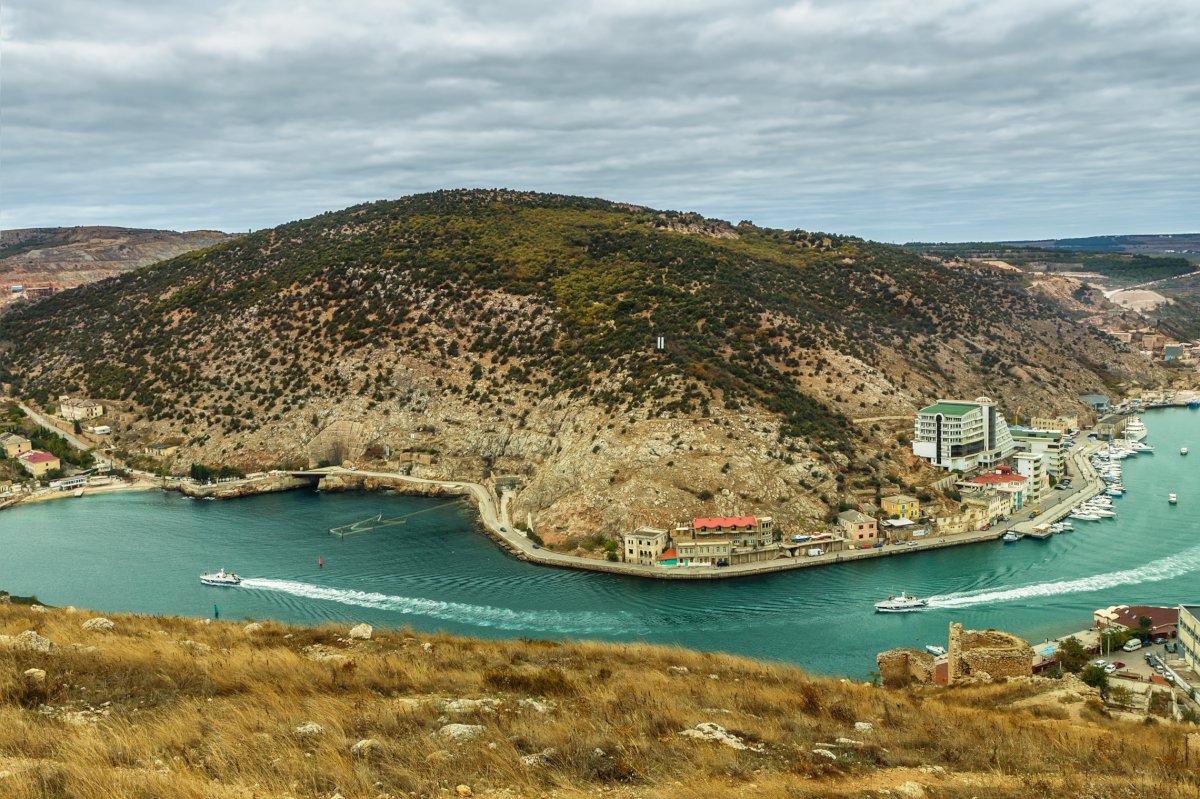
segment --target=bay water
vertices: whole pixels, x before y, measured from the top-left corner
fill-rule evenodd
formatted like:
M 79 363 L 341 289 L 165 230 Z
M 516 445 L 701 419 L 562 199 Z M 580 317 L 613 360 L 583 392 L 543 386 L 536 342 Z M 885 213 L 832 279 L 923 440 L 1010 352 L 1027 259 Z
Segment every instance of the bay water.
M 1176 407 L 1144 414 L 1156 452 L 1123 460 L 1127 495 L 1115 501 L 1116 519 L 1075 523 L 1076 531 L 1043 541 L 994 542 L 736 580 L 666 582 L 528 565 L 507 555 L 477 529 L 473 509 L 461 502 L 374 494 L 328 494 L 300 491 L 223 501 L 202 501 L 158 491 L 74 498 L 17 507 L 0 513 L 0 588 L 54 605 L 73 605 L 98 611 L 284 620 L 305 623 L 366 621 L 379 627 L 448 632 L 483 638 L 563 638 L 650 642 L 785 661 L 817 673 L 864 677 L 874 668 L 875 653 L 892 647 L 945 643 L 948 622 L 960 621 L 968 628 L 1000 628 L 1036 641 L 1088 627 L 1093 609 L 1114 604 L 1174 604 L 1200 601 L 1200 412 Z M 872 603 L 901 591 L 932 598 L 931 609 L 916 614 L 876 614 Z M 235 570 L 246 580 L 239 588 L 202 587 L 197 576 L 220 568 Z M 339 538 L 328 531 L 376 516 L 405 522 Z M 1168 505 L 1167 493 L 1178 493 L 1178 505 Z

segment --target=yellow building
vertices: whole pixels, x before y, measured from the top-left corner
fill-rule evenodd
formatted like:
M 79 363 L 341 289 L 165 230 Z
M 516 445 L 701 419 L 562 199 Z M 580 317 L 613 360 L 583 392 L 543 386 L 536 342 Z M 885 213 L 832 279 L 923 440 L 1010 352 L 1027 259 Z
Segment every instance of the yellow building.
M 779 556 L 778 534 L 771 517 L 740 516 L 725 517 L 695 518 L 689 527 L 676 528 L 672 537 L 671 546 L 675 549 L 678 566 L 722 566 L 771 560 Z
M 32 448 L 30 440 L 14 433 L 4 433 L 0 435 L 0 446 L 6 458 L 14 458 L 23 453 L 31 451 Z
M 659 556 L 667 549 L 669 535 L 667 530 L 647 527 L 640 527 L 632 532 L 623 534 L 624 554 L 624 561 L 628 563 L 635 563 L 643 565 L 655 565 Z
M 103 415 L 104 410 L 101 404 L 91 400 L 66 397 L 60 397 L 59 415 L 64 419 L 74 421 L 97 418 Z
M 915 521 L 921 517 L 920 503 L 917 498 L 907 495 L 900 494 L 882 498 L 881 502 L 883 514 L 888 517 L 893 516 L 905 518 Z
M 1181 605 L 1179 609 L 1178 624 L 1178 643 L 1181 657 L 1192 671 L 1200 673 L 1200 605 Z
M 61 468 L 60 460 L 55 456 L 49 453 L 37 450 L 31 450 L 18 456 L 18 461 L 26 471 L 35 477 L 43 477 L 48 471 L 56 470 Z

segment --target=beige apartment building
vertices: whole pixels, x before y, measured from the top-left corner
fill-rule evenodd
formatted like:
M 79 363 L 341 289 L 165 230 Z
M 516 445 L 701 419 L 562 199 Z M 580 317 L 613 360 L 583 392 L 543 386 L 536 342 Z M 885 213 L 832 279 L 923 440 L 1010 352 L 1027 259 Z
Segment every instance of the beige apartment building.
M 648 527 L 639 527 L 634 531 L 623 534 L 624 561 L 628 563 L 634 563 L 642 565 L 655 565 L 659 557 L 667 548 L 669 540 L 669 534 L 667 530 Z

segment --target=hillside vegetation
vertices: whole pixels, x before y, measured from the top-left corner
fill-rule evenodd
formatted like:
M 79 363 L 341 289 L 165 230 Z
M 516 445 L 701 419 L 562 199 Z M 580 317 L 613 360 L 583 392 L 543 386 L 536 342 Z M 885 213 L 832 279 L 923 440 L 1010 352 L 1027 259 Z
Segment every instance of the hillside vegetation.
M 1030 703 L 1059 683 L 1037 680 L 939 690 L 884 691 L 868 684 L 810 677 L 797 669 L 726 656 L 649 646 L 535 641 L 494 642 L 376 630 L 370 640 L 351 639 L 344 628 L 309 628 L 122 615 L 103 621 L 72 610 L 36 611 L 16 604 L 0 606 L 0 705 L 0 793 L 11 799 L 145 797 L 398 797 L 473 796 L 760 797 L 979 797 L 1080 796 L 1181 798 L 1194 796 L 1200 780 L 1183 762 L 1186 727 L 1110 720 L 1099 701 Z M 732 741 L 698 739 L 680 733 L 704 724 L 717 724 Z
M 183 435 L 188 441 L 172 469 L 183 473 L 192 461 L 245 467 L 352 460 L 408 465 L 421 475 L 475 478 L 508 471 L 525 479 L 513 516 L 583 533 L 611 532 L 635 521 L 666 523 L 693 513 L 770 511 L 790 522 L 822 517 L 847 490 L 920 479 L 891 434 L 852 423 L 852 418 L 904 414 L 931 397 L 991 395 L 1024 408 L 1075 408 L 1075 394 L 1131 379 L 1154 382 L 1153 368 L 1051 302 L 1029 294 L 1020 281 L 969 268 L 950 268 L 896 247 L 817 233 L 775 230 L 584 198 L 499 191 L 451 191 L 364 205 L 267 230 L 48 300 L 0 322 L 1 378 L 17 393 L 43 402 L 66 392 L 126 403 L 134 436 L 117 442 L 134 450 L 138 437 Z

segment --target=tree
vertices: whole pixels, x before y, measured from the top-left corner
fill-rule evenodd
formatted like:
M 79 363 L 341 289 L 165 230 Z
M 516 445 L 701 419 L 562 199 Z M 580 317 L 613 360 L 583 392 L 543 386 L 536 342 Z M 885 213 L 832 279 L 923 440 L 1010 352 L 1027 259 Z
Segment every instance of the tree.
M 1086 684 L 1092 687 L 1099 689 L 1102 697 L 1107 695 L 1109 687 L 1109 678 L 1103 667 L 1095 665 L 1089 665 L 1080 673 L 1080 679 Z
M 207 482 L 212 478 L 212 471 L 209 467 L 202 464 L 193 463 L 189 471 L 189 475 L 192 479 L 202 483 Z
M 1080 642 L 1072 635 L 1060 643 L 1056 651 L 1057 660 L 1064 670 L 1077 673 L 1088 663 L 1089 655 Z
M 73 432 L 76 434 L 82 434 L 82 428 L 80 423 L 78 420 L 74 420 L 73 425 Z

